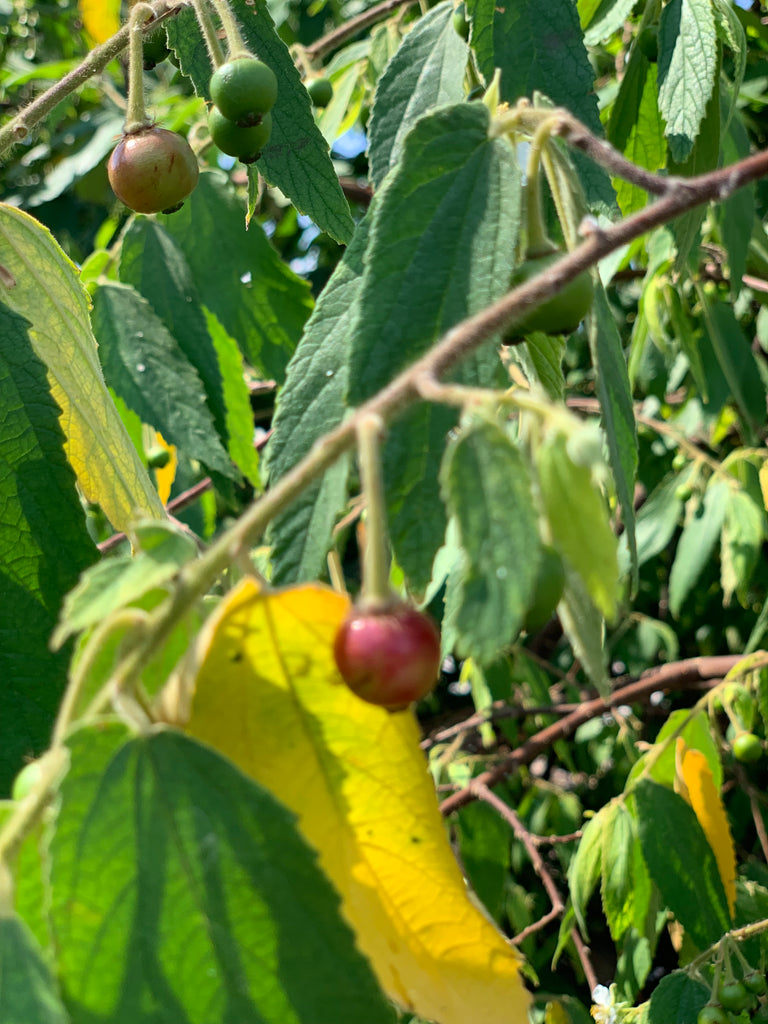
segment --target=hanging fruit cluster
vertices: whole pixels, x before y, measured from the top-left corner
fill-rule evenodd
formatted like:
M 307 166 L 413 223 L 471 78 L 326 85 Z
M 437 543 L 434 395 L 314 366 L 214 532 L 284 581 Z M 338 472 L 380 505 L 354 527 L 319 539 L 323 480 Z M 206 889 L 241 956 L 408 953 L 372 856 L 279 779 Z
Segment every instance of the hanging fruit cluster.
M 228 61 L 217 68 L 211 79 L 210 88 L 213 105 L 208 116 L 208 127 L 213 142 L 224 153 L 238 158 L 244 163 L 251 163 L 258 159 L 271 134 L 272 122 L 271 111 L 277 97 L 277 80 L 275 74 L 267 65 L 250 55 L 244 55 Z

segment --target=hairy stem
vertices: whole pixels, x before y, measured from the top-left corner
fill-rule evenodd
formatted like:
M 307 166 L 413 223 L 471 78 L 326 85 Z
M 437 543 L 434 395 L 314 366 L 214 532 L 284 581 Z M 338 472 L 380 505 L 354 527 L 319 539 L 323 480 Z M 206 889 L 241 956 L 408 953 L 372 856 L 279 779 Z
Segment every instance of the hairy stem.
M 208 0 L 193 0 L 193 5 L 197 21 L 202 33 L 213 67 L 217 69 L 224 61 L 224 52 L 218 37 L 215 25 L 208 9 Z
M 145 3 L 138 3 L 132 8 L 129 21 L 129 76 L 127 114 L 124 131 L 128 134 L 139 131 L 150 123 L 146 116 L 144 95 L 143 66 L 143 49 L 144 25 L 153 18 L 154 12 L 151 6 Z

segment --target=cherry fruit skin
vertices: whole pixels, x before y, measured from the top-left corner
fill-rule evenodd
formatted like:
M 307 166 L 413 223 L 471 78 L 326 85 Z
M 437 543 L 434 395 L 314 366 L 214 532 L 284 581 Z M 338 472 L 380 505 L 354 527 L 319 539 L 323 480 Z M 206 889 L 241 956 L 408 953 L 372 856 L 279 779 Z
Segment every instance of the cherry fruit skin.
M 262 115 L 260 123 L 249 127 L 241 127 L 227 118 L 214 105 L 208 113 L 208 127 L 212 140 L 222 153 L 239 158 L 246 164 L 256 160 L 271 136 L 272 118 L 270 112 Z
M 271 110 L 276 101 L 278 84 L 275 74 L 267 65 L 253 57 L 240 57 L 222 64 L 213 74 L 210 81 L 210 90 L 213 103 L 226 118 L 243 126 L 251 126 L 258 123 L 262 115 Z
M 327 107 L 333 96 L 333 85 L 328 79 L 320 77 L 312 79 L 307 83 L 306 88 L 312 103 L 315 107 L 322 108 Z
M 591 308 L 594 296 L 594 287 L 590 272 L 584 271 L 553 296 L 513 325 L 513 338 L 539 331 L 551 335 L 572 333 L 579 325 Z M 563 252 L 555 251 L 529 257 L 514 271 L 509 287 L 515 287 L 526 282 L 546 270 L 563 256 Z
M 398 604 L 381 610 L 353 608 L 339 629 L 334 642 L 334 656 L 341 676 L 355 694 L 369 703 L 399 711 L 430 693 L 437 681 L 441 662 L 440 633 L 431 618 L 406 604 Z
M 702 1008 L 697 1017 L 697 1024 L 730 1024 L 730 1020 L 728 1015 L 721 1006 L 709 1004 Z
M 738 1013 L 745 1009 L 750 1003 L 752 998 L 750 994 L 742 983 L 737 981 L 723 983 L 720 985 L 717 994 L 718 1000 L 724 1009 Z
M 197 160 L 186 139 L 176 133 L 154 126 L 149 126 L 124 136 L 113 151 L 108 164 L 108 177 L 113 191 L 124 204 L 136 212 L 143 213 L 171 212 L 180 206 L 197 184 L 199 172 Z

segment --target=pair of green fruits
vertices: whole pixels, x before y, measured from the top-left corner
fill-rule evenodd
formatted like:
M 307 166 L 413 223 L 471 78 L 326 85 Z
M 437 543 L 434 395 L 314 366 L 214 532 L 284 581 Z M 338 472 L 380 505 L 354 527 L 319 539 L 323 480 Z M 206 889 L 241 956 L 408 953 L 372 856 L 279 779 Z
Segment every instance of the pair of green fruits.
M 113 151 L 108 164 L 108 177 L 113 191 L 126 206 L 138 213 L 171 213 L 178 209 L 196 186 L 199 174 L 197 158 L 184 137 L 150 123 L 125 134 Z M 248 163 L 258 159 L 271 134 L 272 124 L 271 111 L 277 96 L 277 78 L 269 67 L 253 57 L 240 57 L 222 64 L 212 75 L 210 86 L 213 105 L 208 116 L 208 126 L 212 140 L 221 151 Z
M 742 981 L 735 979 L 721 982 L 713 996 L 713 1001 L 702 1008 L 697 1017 L 697 1024 L 731 1024 L 732 1020 L 730 1014 L 738 1015 L 747 1010 L 754 1024 L 765 1024 L 768 1011 L 765 1005 L 758 1006 L 757 997 L 765 995 L 768 988 L 764 975 L 758 971 L 754 970 L 745 975 Z

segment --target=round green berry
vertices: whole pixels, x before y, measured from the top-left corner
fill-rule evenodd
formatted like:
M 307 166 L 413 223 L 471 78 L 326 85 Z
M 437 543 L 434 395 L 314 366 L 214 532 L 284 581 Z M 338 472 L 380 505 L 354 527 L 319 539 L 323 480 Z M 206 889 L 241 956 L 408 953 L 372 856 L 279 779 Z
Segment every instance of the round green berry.
M 731 1024 L 728 1015 L 720 1006 L 709 1004 L 702 1008 L 697 1017 L 697 1024 Z
M 720 1003 L 724 1009 L 738 1013 L 747 1008 L 753 998 L 742 983 L 738 981 L 723 982 L 719 987 L 717 995 Z
M 322 108 L 327 107 L 333 96 L 333 85 L 327 78 L 314 78 L 307 83 L 306 88 L 312 103 L 315 107 Z
M 211 99 L 224 117 L 242 126 L 254 126 L 264 114 L 271 110 L 276 101 L 278 85 L 274 72 L 266 65 L 253 57 L 240 57 L 222 64 L 211 77 L 210 85 Z
M 208 126 L 212 141 L 223 153 L 238 158 L 246 164 L 255 161 L 270 138 L 272 126 L 272 116 L 268 112 L 262 116 L 260 123 L 249 127 L 242 127 L 224 116 L 217 107 L 212 107 L 208 116 Z

